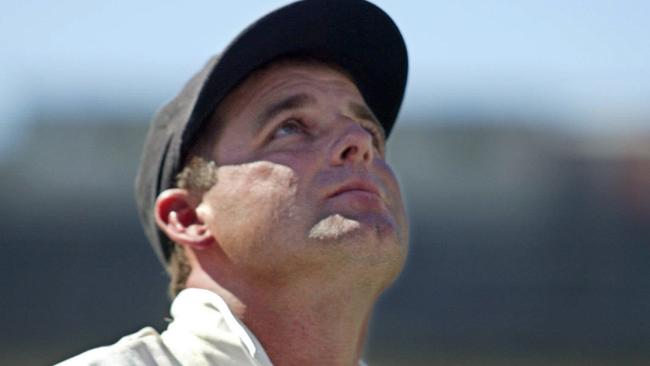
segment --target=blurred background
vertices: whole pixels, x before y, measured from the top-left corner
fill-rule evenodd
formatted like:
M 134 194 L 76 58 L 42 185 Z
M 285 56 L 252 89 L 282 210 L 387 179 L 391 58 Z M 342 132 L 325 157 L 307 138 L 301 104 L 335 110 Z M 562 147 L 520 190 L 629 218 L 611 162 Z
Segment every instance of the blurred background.
M 402 182 L 411 219 L 411 252 L 404 274 L 379 302 L 371 330 L 366 359 L 373 365 L 650 365 L 650 21 L 650 1 L 469 1 L 441 2 L 376 0 L 399 24 L 410 51 L 410 79 L 399 122 L 389 144 L 389 155 Z M 89 348 L 110 343 L 148 324 L 162 330 L 168 315 L 167 278 L 144 238 L 136 215 L 132 184 L 148 121 L 157 108 L 176 93 L 192 73 L 254 19 L 287 1 L 161 1 L 0 0 L 0 200 L 4 206 L 0 220 L 0 325 L 0 363 L 4 365 L 49 365 Z

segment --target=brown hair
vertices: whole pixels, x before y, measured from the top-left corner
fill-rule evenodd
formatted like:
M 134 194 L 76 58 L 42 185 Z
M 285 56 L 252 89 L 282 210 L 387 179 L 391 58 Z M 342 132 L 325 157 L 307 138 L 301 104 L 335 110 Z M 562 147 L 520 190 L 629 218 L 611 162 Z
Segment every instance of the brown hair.
M 198 197 L 210 189 L 217 181 L 217 169 L 215 161 L 208 161 L 201 157 L 197 156 L 193 156 L 189 162 L 176 177 L 176 187 L 188 190 L 193 195 Z M 172 242 L 172 250 L 168 265 L 168 271 L 170 275 L 169 294 L 172 299 L 181 291 L 186 288 L 187 279 L 191 271 L 191 266 L 188 260 L 183 246 Z

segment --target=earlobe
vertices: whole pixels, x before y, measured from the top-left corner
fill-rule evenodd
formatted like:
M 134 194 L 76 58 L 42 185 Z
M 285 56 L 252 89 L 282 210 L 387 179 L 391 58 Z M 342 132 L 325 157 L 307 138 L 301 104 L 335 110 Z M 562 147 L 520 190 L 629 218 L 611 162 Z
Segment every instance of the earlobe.
M 157 225 L 170 239 L 179 244 L 188 246 L 194 249 L 204 249 L 210 246 L 214 243 L 214 239 L 210 231 L 205 224 L 196 213 L 196 198 L 192 197 L 188 191 L 183 189 L 174 188 L 163 191 L 158 197 L 155 204 L 155 213 Z

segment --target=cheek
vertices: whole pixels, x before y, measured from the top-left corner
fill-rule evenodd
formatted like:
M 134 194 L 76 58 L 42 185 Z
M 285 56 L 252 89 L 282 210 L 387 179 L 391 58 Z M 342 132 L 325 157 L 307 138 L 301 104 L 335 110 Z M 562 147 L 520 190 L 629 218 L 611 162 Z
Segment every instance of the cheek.
M 387 163 L 383 162 L 379 168 L 384 186 L 389 196 L 389 201 L 391 206 L 391 210 L 394 214 L 400 225 L 404 231 L 408 231 L 408 221 L 401 191 L 399 183 L 397 178 L 393 171 Z
M 395 174 L 392 169 L 388 163 L 384 161 L 381 161 L 375 165 L 376 173 L 377 171 L 382 183 L 383 187 L 390 196 L 391 200 L 392 201 L 401 205 L 402 201 L 400 187 L 399 183 Z
M 218 168 L 217 183 L 204 195 L 203 202 L 197 210 L 218 240 L 225 239 L 231 236 L 243 235 L 247 233 L 247 228 L 263 233 L 263 227 L 277 223 L 280 217 L 290 215 L 295 199 L 297 180 L 293 170 L 285 166 L 268 162 L 255 162 L 246 164 L 225 166 Z

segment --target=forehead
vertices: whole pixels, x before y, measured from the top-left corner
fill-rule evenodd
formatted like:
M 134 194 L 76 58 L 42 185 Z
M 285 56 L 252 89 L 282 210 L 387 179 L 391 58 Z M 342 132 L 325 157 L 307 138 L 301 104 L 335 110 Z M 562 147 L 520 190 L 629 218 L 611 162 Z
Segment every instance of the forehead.
M 280 60 L 272 63 L 253 72 L 242 82 L 221 102 L 216 111 L 217 116 L 225 117 L 252 107 L 251 103 L 262 104 L 267 99 L 277 97 L 283 93 L 303 88 L 310 88 L 317 91 L 342 93 L 350 98 L 357 99 L 365 104 L 364 100 L 352 78 L 347 72 L 337 66 L 313 60 Z M 219 119 L 224 122 L 223 118 Z

